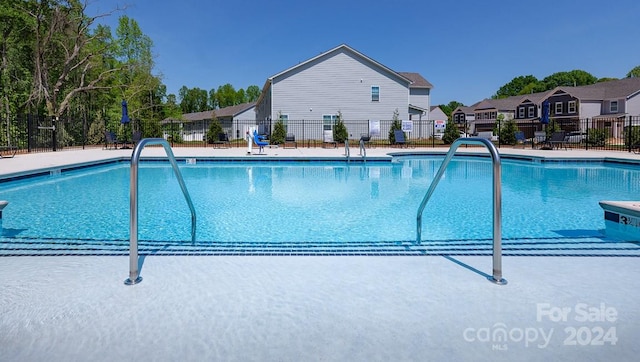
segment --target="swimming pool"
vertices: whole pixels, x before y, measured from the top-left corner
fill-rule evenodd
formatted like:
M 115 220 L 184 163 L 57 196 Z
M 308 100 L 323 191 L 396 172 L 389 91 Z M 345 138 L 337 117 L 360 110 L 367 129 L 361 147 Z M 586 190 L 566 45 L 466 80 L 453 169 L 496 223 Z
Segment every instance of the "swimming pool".
M 198 215 L 196 244 L 190 242 L 190 214 L 171 169 L 166 162 L 142 162 L 139 175 L 139 237 L 142 253 L 167 254 L 310 254 L 423 255 L 428 253 L 477 255 L 491 254 L 492 207 L 490 159 L 478 157 L 456 158 L 451 163 L 423 214 L 422 245 L 415 245 L 416 211 L 442 161 L 442 157 L 403 157 L 391 162 L 346 163 L 342 162 L 215 162 L 181 163 L 181 169 Z M 640 190 L 640 169 L 627 165 L 596 162 L 564 162 L 542 163 L 502 159 L 502 233 L 506 255 L 534 254 L 541 255 L 638 255 L 638 247 L 606 236 L 600 200 L 633 200 Z M 56 255 L 95 254 L 120 255 L 128 253 L 129 221 L 129 163 L 120 162 L 0 184 L 0 199 L 11 202 L 4 212 L 0 252 L 4 255 Z

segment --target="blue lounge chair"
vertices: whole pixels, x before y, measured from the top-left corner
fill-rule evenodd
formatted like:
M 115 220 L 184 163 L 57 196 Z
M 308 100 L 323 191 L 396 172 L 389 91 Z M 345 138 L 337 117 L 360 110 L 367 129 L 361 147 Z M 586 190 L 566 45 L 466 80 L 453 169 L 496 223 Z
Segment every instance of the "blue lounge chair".
M 122 143 L 116 138 L 116 137 L 115 133 L 110 131 L 106 131 L 104 132 L 105 136 L 106 149 L 118 149 L 118 145 Z
M 405 138 L 404 132 L 401 130 L 395 129 L 397 130 L 394 130 L 395 141 L 394 143 L 395 145 L 399 145 L 401 147 L 406 147 L 408 146 L 407 142 Z
M 521 145 L 523 149 L 524 148 L 527 141 L 526 139 L 523 131 L 516 131 L 515 134 L 516 146 Z
M 264 146 L 268 146 L 269 144 L 268 142 L 264 141 L 265 137 L 263 136 L 258 135 L 257 131 L 255 130 L 254 129 L 253 138 L 254 142 L 259 148 L 259 153 L 262 153 Z

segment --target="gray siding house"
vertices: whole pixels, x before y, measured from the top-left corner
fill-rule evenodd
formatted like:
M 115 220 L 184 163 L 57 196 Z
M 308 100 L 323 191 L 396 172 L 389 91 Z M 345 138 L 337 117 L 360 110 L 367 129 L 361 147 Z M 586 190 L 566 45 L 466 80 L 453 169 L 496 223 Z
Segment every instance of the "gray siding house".
M 171 124 L 177 124 L 184 141 L 204 141 L 211 122 L 214 117 L 219 121 L 223 129 L 231 139 L 244 137 L 241 127 L 237 121 L 255 121 L 255 102 L 249 102 L 219 109 L 206 111 L 183 114 L 181 118 L 177 119 L 167 118 L 161 121 L 162 125 Z M 164 138 L 168 138 L 168 133 L 165 131 Z
M 348 129 L 349 121 L 382 120 L 391 120 L 396 109 L 402 120 L 429 120 L 430 98 L 430 91 L 433 86 L 417 73 L 399 73 L 383 65 L 348 46 L 343 44 L 319 55 L 274 75 L 267 79 L 256 105 L 256 116 L 258 121 L 281 119 L 285 122 L 303 120 L 323 120 L 323 129 L 330 129 L 339 113 Z M 353 137 L 359 137 L 359 132 L 353 132 Z

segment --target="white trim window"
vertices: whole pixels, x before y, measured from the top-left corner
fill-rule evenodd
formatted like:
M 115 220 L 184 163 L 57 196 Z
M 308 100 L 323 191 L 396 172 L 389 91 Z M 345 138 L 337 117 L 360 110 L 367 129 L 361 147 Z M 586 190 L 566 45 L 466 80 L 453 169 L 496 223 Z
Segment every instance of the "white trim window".
M 323 118 L 323 130 L 332 130 L 333 128 L 333 126 L 338 117 L 339 116 L 335 115 L 326 114 L 322 116 Z
M 535 107 L 533 106 L 529 106 L 528 109 L 528 118 L 532 118 L 535 117 Z
M 617 100 L 615 101 L 611 101 L 610 104 L 610 113 L 618 113 L 618 102 Z
M 518 108 L 518 118 L 523 119 L 521 118 L 525 118 L 525 107 L 523 106 Z
M 279 120 L 283 123 L 285 131 L 289 130 L 288 129 L 288 114 L 280 114 L 280 116 Z
M 563 103 L 561 102 L 556 102 L 555 105 L 555 113 L 553 114 L 562 114 L 563 112 Z
M 576 101 L 569 101 L 568 104 L 568 113 L 576 113 Z
M 371 101 L 374 102 L 379 102 L 380 98 L 380 87 L 378 86 L 371 86 Z

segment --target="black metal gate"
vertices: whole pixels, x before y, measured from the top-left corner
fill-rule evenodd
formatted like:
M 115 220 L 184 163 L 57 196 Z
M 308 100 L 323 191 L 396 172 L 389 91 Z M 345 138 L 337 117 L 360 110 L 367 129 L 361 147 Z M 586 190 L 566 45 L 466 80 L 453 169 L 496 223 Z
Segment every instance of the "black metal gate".
M 56 137 L 56 122 L 54 118 L 50 117 L 34 115 L 27 115 L 28 131 L 28 152 L 36 152 L 55 151 L 57 150 Z

